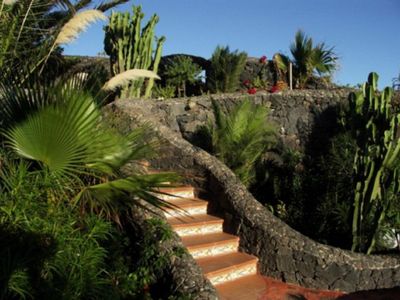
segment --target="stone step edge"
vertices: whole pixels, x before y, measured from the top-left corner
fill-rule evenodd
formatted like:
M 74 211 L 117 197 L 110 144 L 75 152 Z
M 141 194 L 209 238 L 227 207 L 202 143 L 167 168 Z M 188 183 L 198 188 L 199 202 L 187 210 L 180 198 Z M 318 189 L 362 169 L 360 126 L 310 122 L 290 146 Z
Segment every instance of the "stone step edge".
M 258 259 L 253 260 L 235 264 L 207 273 L 204 273 L 205 277 L 210 280 L 213 285 L 216 285 L 235 280 L 246 276 L 255 275 L 258 273 L 258 269 L 257 265 Z

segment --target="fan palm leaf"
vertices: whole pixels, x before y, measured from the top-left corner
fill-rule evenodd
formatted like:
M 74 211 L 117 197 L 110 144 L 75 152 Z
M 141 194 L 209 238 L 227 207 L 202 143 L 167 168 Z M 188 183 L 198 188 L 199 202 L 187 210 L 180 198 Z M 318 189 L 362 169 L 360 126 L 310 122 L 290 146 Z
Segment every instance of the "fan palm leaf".
M 162 200 L 156 195 L 160 192 L 157 189 L 172 186 L 167 182 L 175 182 L 179 179 L 175 173 L 163 173 L 162 175 L 158 174 L 147 174 L 128 176 L 128 177 L 116 179 L 85 187 L 73 198 L 73 203 L 78 206 L 83 210 L 87 210 L 108 216 L 108 218 L 118 216 L 119 212 L 127 209 L 133 205 L 140 205 L 139 199 L 143 200 L 160 208 L 164 208 L 175 207 Z
M 68 174 L 71 172 L 76 172 L 86 165 L 94 154 L 90 152 L 93 143 L 96 143 L 96 125 L 95 121 L 99 117 L 99 113 L 91 99 L 80 97 L 73 97 L 69 103 L 58 104 L 54 106 L 49 106 L 28 117 L 26 120 L 12 128 L 6 135 L 9 141 L 9 145 L 21 156 L 29 159 L 38 161 L 48 168 L 52 173 L 60 175 Z
M 120 210 L 134 204 L 131 199 L 134 195 L 162 207 L 163 202 L 154 195 L 156 188 L 166 186 L 165 182 L 176 181 L 177 177 L 171 174 L 140 175 L 124 177 L 121 168 L 129 162 L 135 159 L 149 158 L 155 153 L 153 148 L 155 144 L 149 136 L 145 127 L 134 130 L 128 135 L 124 137 L 102 126 L 100 112 L 90 96 L 80 91 L 68 90 L 59 93 L 65 97 L 61 101 L 48 105 L 29 115 L 23 120 L 5 131 L 4 135 L 9 146 L 22 157 L 39 163 L 43 170 L 62 185 L 67 181 L 72 187 L 71 193 L 75 194 L 75 202 L 80 204 L 80 207 L 88 208 L 103 213 L 107 216 L 116 216 Z

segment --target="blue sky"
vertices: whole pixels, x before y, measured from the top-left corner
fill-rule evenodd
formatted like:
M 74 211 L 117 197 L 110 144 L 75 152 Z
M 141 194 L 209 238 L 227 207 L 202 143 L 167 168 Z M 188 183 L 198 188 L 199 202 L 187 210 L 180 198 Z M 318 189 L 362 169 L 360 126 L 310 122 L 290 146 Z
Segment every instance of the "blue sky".
M 163 54 L 186 53 L 209 58 L 217 45 L 229 45 L 232 50 L 246 51 L 249 56 L 259 57 L 265 54 L 269 59 L 277 52 L 289 53 L 289 46 L 297 29 L 302 29 L 317 42 L 324 42 L 329 46 L 335 46 L 335 50 L 340 58 L 339 62 L 340 66 L 334 77 L 335 82 L 343 84 L 356 84 L 365 81 L 370 71 L 376 71 L 380 76 L 380 87 L 392 84 L 392 78 L 400 74 L 400 0 L 266 0 L 147 0 L 143 1 L 132 1 L 116 8 L 120 11 L 131 11 L 132 5 L 141 5 L 147 18 L 156 12 L 160 18 L 156 31 L 157 36 L 163 35 L 167 38 Z M 65 54 L 84 55 L 95 55 L 103 50 L 103 27 L 106 23 L 96 23 L 74 43 L 65 47 Z

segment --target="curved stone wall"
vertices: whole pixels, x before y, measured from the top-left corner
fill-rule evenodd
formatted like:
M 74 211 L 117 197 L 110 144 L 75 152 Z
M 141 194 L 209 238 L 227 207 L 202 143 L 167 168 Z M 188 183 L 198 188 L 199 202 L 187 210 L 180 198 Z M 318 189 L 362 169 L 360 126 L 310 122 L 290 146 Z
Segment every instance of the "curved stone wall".
M 345 101 L 349 93 L 349 90 L 341 90 L 331 90 L 325 91 L 313 90 L 301 91 L 297 90 L 274 94 L 266 92 L 260 92 L 255 95 L 239 94 L 226 94 L 185 98 L 177 98 L 165 100 L 135 100 L 137 105 L 146 113 L 152 115 L 152 118 L 171 128 L 174 131 L 181 134 L 184 138 L 196 144 L 196 131 L 199 125 L 204 125 L 209 120 L 213 120 L 213 116 L 210 98 L 216 99 L 224 110 L 228 110 L 236 103 L 248 98 L 254 103 L 264 105 L 270 108 L 270 119 L 275 123 L 282 138 L 286 143 L 294 147 L 298 146 L 303 147 L 311 139 L 318 140 L 319 136 L 315 134 L 314 127 L 323 128 L 326 132 L 336 119 L 336 108 L 337 104 Z M 315 136 L 311 137 L 312 131 Z
M 277 218 L 258 202 L 253 197 L 228 168 L 214 157 L 184 140 L 174 127 L 175 131 L 162 124 L 168 116 L 138 101 L 125 101 L 118 101 L 108 108 L 108 114 L 121 127 L 135 126 L 139 124 L 150 124 L 153 130 L 165 140 L 160 156 L 152 162 L 153 166 L 168 170 L 174 169 L 183 174 L 185 179 L 202 190 L 210 192 L 202 196 L 209 198 L 211 212 L 225 219 L 224 227 L 226 231 L 240 236 L 240 246 L 242 250 L 259 257 L 259 269 L 262 274 L 274 277 L 290 283 L 296 283 L 307 287 L 325 289 L 336 289 L 348 292 L 367 289 L 386 288 L 397 286 L 400 281 L 400 259 L 394 257 L 380 256 L 368 256 L 339 249 L 320 244 L 306 237 L 294 230 Z M 170 109 L 174 109 L 174 105 L 169 105 Z

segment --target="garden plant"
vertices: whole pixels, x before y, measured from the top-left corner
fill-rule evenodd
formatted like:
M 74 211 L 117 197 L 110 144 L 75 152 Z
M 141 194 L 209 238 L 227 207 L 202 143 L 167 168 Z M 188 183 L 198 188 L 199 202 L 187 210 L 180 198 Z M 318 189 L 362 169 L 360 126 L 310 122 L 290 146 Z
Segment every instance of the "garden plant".
M 20 35 L 1 35 L 2 50 L 1 54 L 0 101 L 0 122 L 1 126 L 0 145 L 0 266 L 0 299 L 24 298 L 29 299 L 116 299 L 120 298 L 143 299 L 145 288 L 154 282 L 154 259 L 168 260 L 154 254 L 151 260 L 142 259 L 140 263 L 130 253 L 138 246 L 126 230 L 130 223 L 130 212 L 141 199 L 161 207 L 165 204 L 156 197 L 156 189 L 176 180 L 176 176 L 172 174 L 144 174 L 136 161 L 154 156 L 158 142 L 150 135 L 145 127 L 138 128 L 127 135 L 120 134 L 103 122 L 100 110 L 103 98 L 95 98 L 86 76 L 46 76 L 52 62 L 53 53 L 58 47 L 75 39 L 79 33 L 96 20 L 106 19 L 102 11 L 125 1 L 105 2 L 93 10 L 80 11 L 90 3 L 80 1 L 75 4 L 65 1 L 59 2 L 33 1 L 2 2 L 0 10 L 1 30 L 7 28 Z M 129 70 L 103 83 L 101 95 L 122 87 L 139 77 L 145 76 L 155 78 L 155 74 L 146 70 Z M 56 16 L 61 21 L 48 24 Z M 127 163 L 130 171 L 126 173 Z
M 209 90 L 214 93 L 219 92 L 221 93 L 234 92 L 238 89 L 240 82 L 240 75 L 243 71 L 246 62 L 247 54 L 244 52 L 238 52 L 238 50 L 231 52 L 228 46 L 224 47 L 218 46 L 214 51 L 210 60 L 211 64 L 209 72 L 207 74 L 207 85 Z
M 319 43 L 315 46 L 312 39 L 306 35 L 303 31 L 300 30 L 296 33 L 294 42 L 290 46 L 290 51 L 292 55 L 292 59 L 285 55 L 281 54 L 276 54 L 274 57 L 278 70 L 282 72 L 287 76 L 289 71 L 289 63 L 293 63 L 293 73 L 295 84 L 298 88 L 305 88 L 310 79 L 317 73 L 318 75 L 331 74 L 336 69 L 338 58 L 333 47 L 329 47 L 324 43 Z

